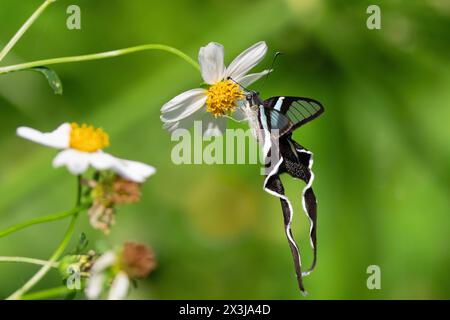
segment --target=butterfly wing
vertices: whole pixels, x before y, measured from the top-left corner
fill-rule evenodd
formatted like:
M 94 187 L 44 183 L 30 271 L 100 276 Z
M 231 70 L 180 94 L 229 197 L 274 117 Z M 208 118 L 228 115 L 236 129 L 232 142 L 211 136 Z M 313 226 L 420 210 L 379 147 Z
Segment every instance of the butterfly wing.
M 294 125 L 290 119 L 280 112 L 276 110 L 268 108 L 261 104 L 258 108 L 258 119 L 259 125 L 261 130 L 268 131 L 273 135 L 282 136 L 286 133 L 292 130 L 293 126 Z M 275 130 L 278 131 L 277 135 Z
M 264 101 L 264 105 L 267 109 L 274 110 L 279 113 L 283 114 L 285 117 L 289 119 L 292 124 L 290 131 L 292 131 L 298 128 L 304 124 L 318 117 L 324 112 L 324 108 L 321 103 L 313 99 L 301 97 L 283 96 L 276 97 L 272 97 Z

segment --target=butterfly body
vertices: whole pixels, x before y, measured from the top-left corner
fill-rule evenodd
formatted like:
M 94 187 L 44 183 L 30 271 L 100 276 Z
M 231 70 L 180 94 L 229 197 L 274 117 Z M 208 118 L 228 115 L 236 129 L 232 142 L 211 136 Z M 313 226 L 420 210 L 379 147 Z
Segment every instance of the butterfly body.
M 316 264 L 317 252 L 316 236 L 317 210 L 316 198 L 312 188 L 314 177 L 312 170 L 313 154 L 292 139 L 293 131 L 308 122 L 318 117 L 324 112 L 324 108 L 318 101 L 309 98 L 286 96 L 273 97 L 263 101 L 256 91 L 250 91 L 246 97 L 247 102 L 243 110 L 255 137 L 262 146 L 266 165 L 266 174 L 264 184 L 264 190 L 280 199 L 284 218 L 285 231 L 293 258 L 298 284 L 301 291 L 305 292 L 302 277 L 312 272 Z M 306 184 L 302 194 L 303 209 L 310 220 L 310 242 L 313 249 L 313 261 L 307 272 L 302 273 L 300 252 L 291 232 L 291 225 L 293 217 L 293 208 L 290 201 L 285 194 L 280 175 L 285 173 L 294 178 L 303 180 Z

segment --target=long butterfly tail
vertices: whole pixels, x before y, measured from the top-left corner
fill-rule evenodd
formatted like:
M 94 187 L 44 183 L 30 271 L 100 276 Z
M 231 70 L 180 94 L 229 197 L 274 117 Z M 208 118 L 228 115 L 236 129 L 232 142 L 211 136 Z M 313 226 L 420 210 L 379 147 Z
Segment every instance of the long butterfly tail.
M 313 259 L 312 263 L 310 267 L 303 275 L 307 276 L 313 271 L 316 265 L 317 259 L 317 240 L 316 236 L 317 230 L 317 204 L 315 195 L 312 188 L 309 188 L 304 191 L 303 196 L 304 205 L 306 209 L 305 210 L 310 220 L 310 238 L 311 246 L 313 250 Z
M 303 285 L 302 273 L 301 268 L 301 259 L 300 252 L 291 232 L 291 226 L 293 213 L 293 209 L 288 199 L 285 195 L 284 188 L 280 178 L 277 173 L 279 165 L 282 163 L 283 159 L 281 159 L 279 164 L 275 168 L 276 170 L 267 176 L 264 185 L 264 190 L 269 193 L 280 198 L 281 205 L 283 213 L 285 230 L 286 235 L 291 251 L 294 263 L 297 280 L 299 288 L 304 295 L 307 294 Z
M 313 252 L 313 260 L 309 269 L 302 274 L 305 276 L 309 275 L 314 269 L 316 265 L 317 259 L 317 202 L 312 186 L 314 179 L 314 174 L 312 170 L 313 162 L 313 153 L 306 149 L 295 141 L 291 139 L 297 153 L 297 155 L 302 171 L 299 167 L 297 170 L 288 170 L 289 175 L 302 180 L 307 184 L 303 190 L 302 195 L 302 201 L 303 209 L 310 222 L 310 233 L 309 231 L 310 242 Z

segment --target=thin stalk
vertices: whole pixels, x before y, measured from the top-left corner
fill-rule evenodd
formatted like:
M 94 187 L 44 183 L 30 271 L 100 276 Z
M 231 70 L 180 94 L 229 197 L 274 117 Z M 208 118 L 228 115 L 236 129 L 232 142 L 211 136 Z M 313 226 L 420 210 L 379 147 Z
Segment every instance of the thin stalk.
M 27 221 L 16 224 L 5 229 L 0 231 L 0 238 L 1 238 L 25 228 L 38 224 L 59 220 L 67 217 L 72 216 L 85 209 L 86 209 L 86 206 L 78 206 L 68 211 L 65 211 L 52 214 L 36 218 L 31 219 Z
M 71 221 L 67 230 L 61 242 L 55 251 L 45 265 L 30 279 L 26 283 L 7 298 L 9 300 L 15 300 L 19 299 L 38 282 L 41 280 L 50 269 L 52 264 L 56 262 L 61 256 L 68 245 L 69 244 L 74 232 L 76 223 L 78 216 L 78 212 L 72 216 Z M 77 194 L 76 205 L 79 206 L 81 202 L 82 187 L 81 184 L 81 175 L 76 178 L 78 183 L 77 188 Z
M 72 218 L 69 226 L 60 244 L 56 250 L 44 266 L 29 280 L 20 288 L 7 298 L 9 300 L 15 300 L 20 299 L 22 295 L 32 288 L 37 282 L 41 280 L 50 269 L 54 263 L 58 260 L 63 253 L 69 243 L 74 232 L 75 226 L 76 221 L 78 217 L 78 214 L 75 214 Z
M 6 45 L 0 52 L 0 61 L 4 60 L 3 59 L 10 51 L 25 33 L 37 19 L 45 10 L 50 4 L 56 1 L 57 0 L 45 0 L 38 8 L 26 21 L 22 26 L 10 40 Z
M 200 70 L 200 66 L 197 62 L 181 51 L 175 48 L 166 45 L 158 44 L 146 44 L 137 46 L 131 47 L 110 51 L 98 53 L 74 56 L 63 57 L 46 59 L 23 63 L 4 67 L 0 67 L 0 74 L 8 73 L 23 70 L 41 66 L 46 66 L 67 63 L 98 60 L 110 58 L 146 50 L 160 50 L 171 53 L 179 57 L 191 65 L 198 70 Z
M 64 286 L 59 286 L 61 287 L 57 287 L 44 290 L 31 293 L 22 296 L 21 299 L 24 300 L 41 300 L 50 298 L 59 297 L 63 296 L 75 291 L 68 288 Z
M 25 257 L 12 257 L 0 256 L 0 262 L 9 262 L 26 263 L 38 265 L 45 265 L 49 262 L 46 260 L 37 259 Z M 53 262 L 50 266 L 54 268 L 57 268 L 59 264 L 58 262 Z

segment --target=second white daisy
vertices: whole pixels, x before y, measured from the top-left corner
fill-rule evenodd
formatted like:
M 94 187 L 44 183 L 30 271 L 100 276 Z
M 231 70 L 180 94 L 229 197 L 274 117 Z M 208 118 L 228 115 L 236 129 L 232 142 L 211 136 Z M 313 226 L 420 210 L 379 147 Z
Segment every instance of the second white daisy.
M 156 172 L 152 166 L 139 162 L 121 159 L 104 152 L 103 149 L 109 146 L 109 137 L 102 129 L 91 126 L 65 123 L 52 132 L 44 133 L 28 127 L 18 127 L 17 132 L 18 136 L 46 146 L 58 149 L 62 149 L 53 160 L 53 166 L 56 167 L 66 166 L 71 173 L 75 175 L 79 175 L 85 173 L 90 166 L 100 171 L 107 170 L 111 170 L 126 179 L 138 183 L 142 183 L 150 176 Z

